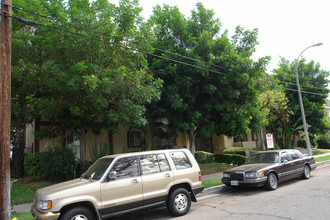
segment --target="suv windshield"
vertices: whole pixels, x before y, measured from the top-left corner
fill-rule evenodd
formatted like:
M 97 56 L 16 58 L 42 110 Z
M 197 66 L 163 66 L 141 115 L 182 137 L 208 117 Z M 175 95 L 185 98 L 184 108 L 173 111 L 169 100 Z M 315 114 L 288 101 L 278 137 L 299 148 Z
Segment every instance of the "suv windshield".
M 112 158 L 102 158 L 98 160 L 83 174 L 82 173 L 82 178 L 87 179 L 96 180 L 100 180 L 110 165 L 111 163 L 114 159 Z
M 279 153 L 277 152 L 267 152 L 263 153 L 259 153 L 253 154 L 248 158 L 247 163 L 278 163 Z

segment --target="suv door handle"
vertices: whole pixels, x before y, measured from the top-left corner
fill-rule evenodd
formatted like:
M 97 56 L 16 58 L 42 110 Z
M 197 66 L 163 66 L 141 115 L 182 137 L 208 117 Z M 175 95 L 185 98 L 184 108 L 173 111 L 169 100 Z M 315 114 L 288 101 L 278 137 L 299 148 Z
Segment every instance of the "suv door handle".
M 136 179 L 134 179 L 130 182 L 134 183 L 138 183 L 138 180 Z
M 167 173 L 163 176 L 166 177 L 170 177 L 170 175 L 171 174 Z

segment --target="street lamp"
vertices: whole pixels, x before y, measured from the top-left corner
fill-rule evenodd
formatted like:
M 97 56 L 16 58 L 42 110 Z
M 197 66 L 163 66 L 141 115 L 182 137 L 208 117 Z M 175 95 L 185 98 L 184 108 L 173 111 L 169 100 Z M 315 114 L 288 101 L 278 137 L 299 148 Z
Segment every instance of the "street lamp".
M 295 63 L 295 67 L 294 65 L 295 71 L 296 81 L 297 85 L 298 93 L 300 104 L 301 111 L 303 123 L 305 136 L 306 140 L 306 146 L 308 151 L 308 155 L 311 156 L 312 154 L 312 152 L 310 146 L 309 138 L 308 134 L 308 130 L 306 122 L 304 108 L 302 98 L 299 81 L 298 75 L 298 71 L 297 66 L 299 59 L 303 52 L 312 47 L 319 46 L 323 45 L 321 44 L 323 43 L 319 43 L 312 45 L 303 50 L 298 57 Z

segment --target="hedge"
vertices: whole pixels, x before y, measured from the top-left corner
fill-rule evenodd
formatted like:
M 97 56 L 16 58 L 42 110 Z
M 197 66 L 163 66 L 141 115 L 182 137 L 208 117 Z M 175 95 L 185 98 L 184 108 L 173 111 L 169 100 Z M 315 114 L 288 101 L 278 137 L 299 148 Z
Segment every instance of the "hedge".
M 196 152 L 195 153 L 195 158 L 198 163 L 211 163 L 215 162 L 214 155 L 211 153 L 203 151 L 198 151 Z
M 244 164 L 248 157 L 237 154 L 214 154 L 215 160 L 216 162 L 221 163 L 232 164 L 236 165 L 240 165 Z
M 198 163 L 215 163 L 213 162 L 231 164 L 240 165 L 244 164 L 247 158 L 247 157 L 242 155 L 236 154 L 214 154 L 207 152 L 201 151 L 197 151 L 195 154 L 195 158 Z

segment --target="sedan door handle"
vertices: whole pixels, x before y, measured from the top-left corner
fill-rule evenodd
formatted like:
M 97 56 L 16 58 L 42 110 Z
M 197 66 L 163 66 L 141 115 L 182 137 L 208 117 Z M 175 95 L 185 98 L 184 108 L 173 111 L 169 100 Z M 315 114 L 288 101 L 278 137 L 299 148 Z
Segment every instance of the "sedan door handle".
M 170 175 L 171 174 L 167 173 L 163 176 L 166 177 L 170 177 Z
M 136 179 L 134 179 L 130 182 L 134 183 L 138 183 L 138 180 Z

